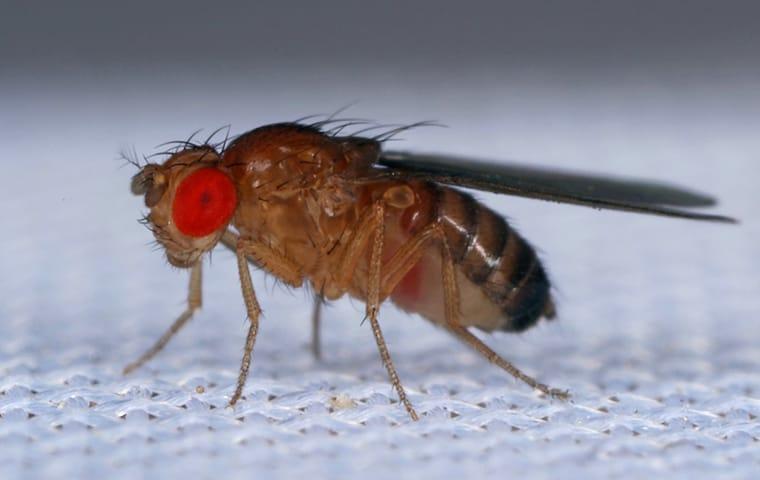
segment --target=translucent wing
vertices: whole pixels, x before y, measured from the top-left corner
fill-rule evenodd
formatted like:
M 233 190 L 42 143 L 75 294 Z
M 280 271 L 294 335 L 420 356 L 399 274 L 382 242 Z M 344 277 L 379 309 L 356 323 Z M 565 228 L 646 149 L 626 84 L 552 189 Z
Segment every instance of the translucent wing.
M 477 162 L 464 158 L 440 155 L 399 152 L 383 152 L 378 162 L 384 175 L 395 177 L 424 179 L 450 185 L 524 197 L 588 206 L 600 209 L 611 209 L 698 220 L 735 223 L 735 219 L 719 215 L 707 214 L 675 207 L 699 208 L 716 205 L 715 199 L 705 194 L 657 182 L 638 180 L 627 180 L 512 164 Z

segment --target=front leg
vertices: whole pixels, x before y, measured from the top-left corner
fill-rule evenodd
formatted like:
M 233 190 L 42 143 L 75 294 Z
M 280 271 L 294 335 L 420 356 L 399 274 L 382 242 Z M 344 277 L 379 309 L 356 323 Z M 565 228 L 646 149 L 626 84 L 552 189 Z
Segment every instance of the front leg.
M 259 304 L 256 297 L 247 261 L 245 245 L 246 241 L 239 238 L 236 247 L 236 252 L 240 283 L 248 317 L 250 324 L 246 340 L 236 387 L 235 391 L 229 402 L 229 406 L 233 406 L 240 399 L 249 371 L 254 346 L 259 326 L 259 318 L 261 311 Z
M 197 263 L 191 268 L 188 290 L 187 306 L 185 310 L 173 323 L 169 328 L 156 342 L 153 346 L 146 351 L 136 360 L 126 366 L 123 370 L 124 375 L 128 374 L 140 367 L 161 351 L 175 334 L 184 327 L 194 314 L 202 305 L 202 261 L 200 258 Z
M 264 245 L 245 242 L 244 247 L 248 261 L 257 267 L 265 269 L 289 285 L 295 287 L 301 286 L 303 282 L 303 273 L 301 268 L 294 262 L 268 247 Z M 320 360 L 321 356 L 320 333 L 321 313 L 324 297 L 315 291 L 312 315 L 312 329 L 311 350 L 315 359 Z M 221 244 L 235 253 L 240 236 L 228 229 L 221 238 Z
M 288 285 L 296 288 L 301 286 L 303 282 L 303 272 L 301 267 L 294 261 L 263 243 L 245 239 L 228 229 L 222 237 L 221 242 L 224 246 L 236 252 L 242 248 L 245 256 L 254 265 L 267 271 Z

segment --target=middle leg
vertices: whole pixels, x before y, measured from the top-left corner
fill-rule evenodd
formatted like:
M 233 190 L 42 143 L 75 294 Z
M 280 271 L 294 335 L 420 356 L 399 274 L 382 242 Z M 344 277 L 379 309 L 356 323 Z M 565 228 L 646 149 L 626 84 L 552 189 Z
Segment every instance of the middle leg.
M 321 360 L 321 337 L 320 333 L 321 325 L 321 314 L 324 301 L 324 297 L 316 291 L 313 296 L 312 325 L 311 350 L 314 357 L 317 361 Z
M 372 239 L 367 290 L 366 317 L 369 318 L 372 330 L 375 337 L 381 358 L 385 366 L 391 381 L 398 394 L 400 402 L 404 405 L 412 420 L 417 421 L 419 417 L 408 399 L 392 360 L 378 321 L 378 315 L 381 302 L 381 277 L 382 255 L 384 239 L 384 207 L 381 202 L 373 207 L 373 215 L 375 219 L 374 238 Z

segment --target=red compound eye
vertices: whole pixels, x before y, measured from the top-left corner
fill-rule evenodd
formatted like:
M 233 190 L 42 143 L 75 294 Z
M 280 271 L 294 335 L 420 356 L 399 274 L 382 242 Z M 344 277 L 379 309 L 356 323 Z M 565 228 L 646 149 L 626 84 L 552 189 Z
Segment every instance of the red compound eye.
M 193 237 L 202 237 L 210 234 L 229 221 L 236 208 L 237 196 L 234 184 L 228 176 L 214 168 L 202 168 L 192 173 L 182 181 L 176 190 L 172 210 L 174 223 L 181 233 Z

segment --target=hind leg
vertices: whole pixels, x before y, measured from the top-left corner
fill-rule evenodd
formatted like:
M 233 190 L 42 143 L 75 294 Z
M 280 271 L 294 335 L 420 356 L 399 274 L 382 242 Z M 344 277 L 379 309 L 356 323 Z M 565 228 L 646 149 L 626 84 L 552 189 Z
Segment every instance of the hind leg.
M 524 373 L 508 361 L 504 359 L 473 334 L 467 328 L 457 325 L 448 325 L 447 329 L 465 343 L 477 351 L 482 355 L 490 362 L 498 366 L 517 379 L 551 397 L 565 400 L 570 397 L 569 393 L 565 390 L 556 389 L 539 382 L 532 377 Z
M 459 320 L 461 315 L 459 302 L 460 298 L 456 276 L 456 269 L 443 230 L 437 225 L 433 224 L 419 233 L 394 254 L 386 266 L 386 272 L 381 289 L 384 298 L 390 295 L 401 280 L 415 265 L 420 259 L 432 241 L 438 240 L 441 249 L 442 261 L 442 281 L 444 293 L 446 323 L 445 328 L 462 341 L 477 351 L 492 363 L 498 366 L 517 379 L 551 397 L 565 399 L 569 397 L 568 393 L 559 389 L 551 388 L 526 374 L 499 355 L 461 324 Z

